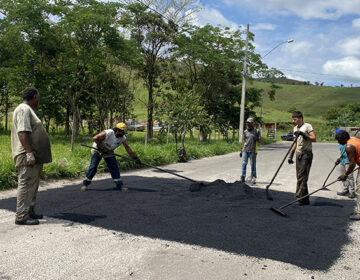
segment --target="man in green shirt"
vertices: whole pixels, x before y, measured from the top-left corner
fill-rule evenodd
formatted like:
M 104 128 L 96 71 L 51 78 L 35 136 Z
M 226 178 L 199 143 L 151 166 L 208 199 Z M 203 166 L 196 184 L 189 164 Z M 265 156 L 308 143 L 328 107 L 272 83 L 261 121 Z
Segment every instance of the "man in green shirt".
M 26 88 L 23 93 L 23 103 L 17 106 L 13 114 L 11 134 L 11 142 L 12 154 L 15 166 L 18 170 L 18 189 L 16 213 L 15 224 L 20 225 L 35 225 L 40 224 L 38 220 L 44 217 L 40 214 L 35 214 L 36 197 L 39 185 L 40 174 L 44 163 L 48 163 L 52 161 L 49 137 L 40 120 L 36 115 L 33 109 L 39 107 L 40 95 L 36 88 Z

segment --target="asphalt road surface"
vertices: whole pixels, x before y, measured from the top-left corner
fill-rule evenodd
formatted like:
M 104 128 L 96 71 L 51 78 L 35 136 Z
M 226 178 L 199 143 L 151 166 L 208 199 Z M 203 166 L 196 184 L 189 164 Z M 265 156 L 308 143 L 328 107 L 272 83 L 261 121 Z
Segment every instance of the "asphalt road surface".
M 360 222 L 350 222 L 348 218 L 355 205 L 353 200 L 335 195 L 342 188 L 339 183 L 332 185 L 328 191 L 323 190 L 311 196 L 311 206 L 291 206 L 283 210 L 289 217 L 281 217 L 268 209 L 273 206 L 278 207 L 294 199 L 295 183 L 295 167 L 285 163 L 270 189 L 275 201 L 266 200 L 264 188 L 270 181 L 291 143 L 284 142 L 261 147 L 258 156 L 258 183 L 250 187 L 235 182 L 240 178 L 241 161 L 237 152 L 231 154 L 165 166 L 164 168 L 200 181 L 212 182 L 221 179 L 229 184 L 218 181 L 195 193 L 188 192 L 191 182 L 150 169 L 122 173 L 125 185 L 131 189 L 127 192 L 116 191 L 109 175 L 97 175 L 89 192 L 80 192 L 81 180 L 42 181 L 38 198 L 38 211 L 46 215 L 39 226 L 15 226 L 14 221 L 16 190 L 0 192 L 0 279 L 211 279 L 360 279 Z M 320 188 L 339 154 L 336 144 L 316 144 L 314 146 L 314 159 L 309 182 L 310 191 Z M 334 181 L 339 176 L 336 169 L 328 182 Z

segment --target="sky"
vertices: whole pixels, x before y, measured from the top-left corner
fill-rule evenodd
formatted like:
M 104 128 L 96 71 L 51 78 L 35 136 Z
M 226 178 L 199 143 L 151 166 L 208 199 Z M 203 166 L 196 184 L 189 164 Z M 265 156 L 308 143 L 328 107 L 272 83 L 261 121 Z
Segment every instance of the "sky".
M 195 23 L 201 26 L 208 24 L 226 26 L 233 29 L 244 28 L 249 24 L 251 32 L 255 34 L 254 44 L 256 48 L 256 52 L 263 56 L 263 62 L 267 64 L 269 68 L 273 67 L 280 70 L 289 78 L 313 83 L 318 82 L 330 86 L 360 86 L 360 0 L 230 0 L 198 0 L 201 11 L 195 15 Z M 293 43 L 285 43 L 290 39 L 294 39 Z

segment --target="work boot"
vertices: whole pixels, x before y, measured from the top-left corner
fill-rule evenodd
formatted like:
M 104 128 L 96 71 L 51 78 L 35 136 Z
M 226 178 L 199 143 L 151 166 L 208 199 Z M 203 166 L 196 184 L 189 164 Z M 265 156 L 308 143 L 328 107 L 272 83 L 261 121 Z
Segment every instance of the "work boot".
M 35 211 L 35 207 L 33 206 L 31 206 L 29 210 L 29 217 L 32 219 L 43 219 L 43 215 L 41 214 L 36 214 Z
M 351 215 L 350 218 L 352 220 L 360 220 L 360 215 L 358 214 L 353 214 L 355 215 Z
M 354 192 L 350 193 L 349 192 L 348 198 L 353 199 L 356 197 Z
M 240 180 L 241 183 L 244 183 L 245 181 L 245 177 L 242 176 Z
M 29 214 L 29 216 L 31 219 L 38 220 L 39 219 L 43 219 L 43 214 L 39 214 L 33 213 L 31 214 Z
M 256 184 L 256 177 L 252 177 L 251 180 L 251 184 Z
M 337 192 L 337 195 L 341 196 L 345 196 L 349 194 L 349 191 L 340 191 L 342 192 Z
M 299 202 L 298 200 L 298 205 L 301 206 L 303 206 L 310 205 L 310 201 L 308 200 L 300 200 Z
M 116 188 L 117 189 L 120 191 L 128 191 L 128 188 L 127 188 L 123 186 L 123 182 L 121 181 L 119 181 L 118 183 L 117 181 Z
M 88 190 L 89 189 L 88 186 L 84 185 L 81 187 L 81 191 L 84 192 Z
M 29 218 L 29 219 L 18 221 L 19 220 L 15 220 L 15 224 L 18 225 L 38 225 L 39 223 L 40 222 L 36 219 L 33 219 Z

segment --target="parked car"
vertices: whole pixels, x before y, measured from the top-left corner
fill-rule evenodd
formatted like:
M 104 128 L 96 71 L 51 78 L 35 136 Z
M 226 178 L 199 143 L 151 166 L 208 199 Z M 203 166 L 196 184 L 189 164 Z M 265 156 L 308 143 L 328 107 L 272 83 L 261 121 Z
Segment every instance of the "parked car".
M 285 141 L 293 141 L 294 139 L 294 134 L 292 130 L 291 132 L 281 135 L 281 139 Z
M 127 121 L 125 122 L 127 127 L 127 130 L 132 131 L 144 131 L 145 129 L 144 125 L 143 125 L 139 123 L 135 120 L 130 120 L 132 121 Z

